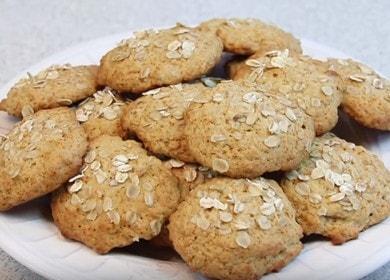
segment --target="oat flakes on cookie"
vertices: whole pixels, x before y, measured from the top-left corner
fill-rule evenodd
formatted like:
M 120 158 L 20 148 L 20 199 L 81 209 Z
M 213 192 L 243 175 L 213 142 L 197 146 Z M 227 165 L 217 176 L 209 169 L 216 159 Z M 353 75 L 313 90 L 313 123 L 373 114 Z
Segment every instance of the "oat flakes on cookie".
M 54 109 L 42 110 L 32 115 L 27 116 L 20 122 L 6 135 L 0 135 L 0 211 L 3 211 L 51 192 L 59 187 L 78 172 L 82 164 L 82 159 L 87 149 L 87 141 L 85 132 L 79 124 L 76 119 L 74 111 L 68 108 L 63 107 Z
M 278 271 L 293 259 L 301 250 L 303 246 L 300 241 L 302 230 L 295 220 L 295 211 L 275 181 L 258 178 L 253 180 L 243 179 L 215 178 L 197 186 L 170 217 L 169 232 L 175 249 L 193 270 L 198 271 L 211 278 L 224 279 L 255 279 L 271 271 Z
M 121 118 L 125 104 L 125 100 L 113 90 L 107 87 L 106 88 L 93 94 L 93 96 L 86 99 L 77 106 L 76 113 L 77 120 L 80 122 L 85 130 L 89 140 L 92 140 L 102 135 L 120 136 L 124 136 L 124 132 L 121 126 Z
M 342 104 L 343 110 L 351 117 L 363 126 L 386 131 L 390 131 L 390 81 L 380 76 L 372 69 L 365 65 L 350 59 L 328 59 L 329 70 L 338 74 L 341 78 L 343 82 L 344 92 Z
M 176 208 L 180 197 L 180 193 L 177 184 L 177 180 L 163 164 L 160 160 L 153 156 L 149 156 L 139 143 L 131 140 L 125 141 L 116 136 L 108 136 L 104 135 L 92 141 L 88 152 L 84 159 L 84 167 L 79 175 L 71 179 L 71 183 L 54 194 L 51 205 L 54 221 L 64 236 L 81 242 L 99 253 L 106 253 L 114 248 L 127 246 L 141 239 L 150 239 L 158 235 L 165 220 Z
M 211 31 L 211 33 L 215 34 L 223 41 L 224 50 L 230 52 L 242 55 L 251 55 L 257 52 L 266 52 L 277 49 L 288 49 L 293 53 L 302 53 L 300 41 L 291 34 L 273 25 L 265 23 L 256 19 L 214 19 L 201 23 L 198 28 L 203 31 Z
M 35 75 L 28 73 L 28 77 L 20 80 L 11 88 L 7 95 L 7 97 L 0 102 L 0 110 L 6 111 L 10 114 L 17 117 L 21 117 L 26 114 L 44 109 L 54 108 L 63 106 L 67 106 L 84 99 L 93 94 L 97 88 L 97 66 L 93 65 L 85 66 L 73 66 L 67 64 L 63 65 L 54 65 L 42 71 Z
M 307 114 L 312 117 L 315 125 L 316 134 L 320 135 L 331 130 L 336 124 L 338 120 L 338 108 L 342 99 L 342 94 L 340 80 L 337 75 L 332 75 L 327 72 L 328 68 L 326 63 L 301 55 L 291 55 L 287 49 L 282 51 L 273 51 L 263 54 L 255 54 L 245 61 L 239 62 L 233 62 L 229 64 L 228 69 L 230 77 L 235 80 L 246 79 L 263 86 L 267 89 L 273 89 L 275 93 L 285 97 L 297 105 Z
M 153 31 L 153 30 L 136 33 L 134 38 L 122 41 L 118 46 L 102 57 L 99 70 L 98 79 L 100 84 L 109 86 L 114 89 L 120 92 L 125 92 L 140 93 L 155 88 L 168 85 L 175 84 L 196 79 L 207 73 L 210 70 L 219 62 L 222 54 L 222 44 L 219 38 L 212 34 L 181 25 L 169 29 Z
M 185 130 L 189 151 L 200 164 L 230 177 L 256 177 L 266 172 L 281 170 L 290 170 L 296 168 L 301 160 L 308 155 L 307 151 L 315 134 L 313 120 L 287 99 L 270 91 L 265 91 L 256 85 L 243 81 L 223 81 L 216 86 L 208 90 L 203 99 L 199 99 L 191 104 L 185 115 Z
M 146 148 L 156 154 L 178 159 L 187 162 L 194 162 L 195 160 L 188 150 L 187 141 L 184 135 L 184 113 L 190 104 L 198 99 L 202 95 L 202 91 L 208 89 L 201 83 L 196 83 L 192 84 L 180 84 L 156 89 L 145 92 L 142 97 L 127 105 L 122 118 L 122 126 L 124 130 L 131 134 L 135 134 L 142 141 Z
M 302 162 L 297 170 L 292 171 L 286 174 L 286 178 L 282 181 L 281 185 L 288 198 L 292 203 L 297 212 L 297 221 L 302 227 L 306 235 L 315 233 L 328 237 L 336 245 L 358 237 L 359 232 L 374 224 L 378 223 L 388 217 L 390 213 L 390 172 L 376 156 L 362 147 L 345 141 L 329 133 L 315 139 L 310 151 L 310 158 Z

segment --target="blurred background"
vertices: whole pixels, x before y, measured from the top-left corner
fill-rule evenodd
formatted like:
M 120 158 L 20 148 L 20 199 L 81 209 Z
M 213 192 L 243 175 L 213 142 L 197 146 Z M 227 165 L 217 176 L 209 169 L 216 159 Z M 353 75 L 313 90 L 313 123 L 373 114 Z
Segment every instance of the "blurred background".
M 390 76 L 390 25 L 388 21 L 390 17 L 390 1 L 372 1 L 368 0 L 352 1 L 345 0 L 331 1 L 322 1 L 244 0 L 233 1 L 215 0 L 168 0 L 164 1 L 138 0 L 127 1 L 123 0 L 111 1 L 102 0 L 66 1 L 36 0 L 0 0 L 0 87 L 17 74 L 46 57 L 73 45 L 100 37 L 133 30 L 155 27 L 167 27 L 179 22 L 194 24 L 213 17 L 253 17 L 274 23 L 286 30 L 292 32 L 296 37 L 309 39 L 334 48 L 368 64 L 386 76 Z M 0 279 L 43 279 L 15 261 L 0 249 Z M 365 280 L 382 279 L 390 279 L 390 263 L 365 278 Z

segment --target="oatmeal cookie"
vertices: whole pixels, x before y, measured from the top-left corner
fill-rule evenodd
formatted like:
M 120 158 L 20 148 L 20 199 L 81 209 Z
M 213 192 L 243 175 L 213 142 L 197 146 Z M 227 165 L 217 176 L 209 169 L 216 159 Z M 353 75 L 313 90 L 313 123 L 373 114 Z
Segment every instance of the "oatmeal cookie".
M 62 107 L 46 110 L 42 110 L 32 115 L 27 116 L 20 122 L 5 136 L 0 136 L 0 210 L 3 211 L 51 192 L 59 187 L 78 172 L 82 164 L 82 159 L 87 149 L 87 141 L 85 132 L 79 124 L 76 119 L 74 111 L 68 108 Z
M 286 174 L 286 178 L 282 181 L 281 186 L 297 212 L 297 221 L 302 227 L 306 235 L 315 233 L 328 237 L 335 245 L 358 237 L 359 232 L 374 224 L 378 223 L 390 215 L 390 172 L 378 158 L 361 146 L 356 146 L 329 133 L 315 139 L 310 151 L 310 158 L 302 162 L 297 170 L 292 171 Z
M 63 188 L 54 194 L 51 205 L 54 221 L 64 236 L 81 242 L 101 254 L 106 253 L 114 248 L 127 246 L 140 239 L 150 239 L 159 234 L 166 218 L 176 209 L 180 196 L 176 178 L 168 170 L 159 159 L 148 155 L 146 150 L 142 148 L 140 143 L 131 140 L 125 141 L 118 137 L 104 135 L 93 140 L 90 145 L 90 149 L 84 159 L 84 166 L 80 174 L 73 178 L 67 188 Z
M 175 249 L 193 270 L 198 271 L 211 278 L 224 279 L 255 279 L 271 271 L 278 271 L 293 259 L 301 251 L 302 247 L 300 240 L 302 236 L 302 230 L 295 220 L 295 211 L 275 181 L 258 178 L 252 180 L 244 179 L 214 178 L 196 187 L 179 206 L 177 211 L 170 216 L 169 233 Z
M 0 110 L 6 111 L 10 114 L 17 117 L 21 117 L 26 114 L 44 109 L 54 108 L 64 106 L 68 106 L 85 98 L 93 94 L 97 88 L 97 66 L 93 65 L 85 66 L 72 66 L 68 64 L 64 65 L 54 65 L 44 70 L 33 76 L 29 72 L 27 78 L 23 78 L 16 83 L 7 94 L 7 97 L 0 102 Z

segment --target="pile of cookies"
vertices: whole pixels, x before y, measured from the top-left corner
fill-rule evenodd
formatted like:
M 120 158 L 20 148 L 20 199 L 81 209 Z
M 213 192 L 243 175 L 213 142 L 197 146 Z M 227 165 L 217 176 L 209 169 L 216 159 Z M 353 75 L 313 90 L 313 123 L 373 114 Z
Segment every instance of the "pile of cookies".
M 128 246 L 143 239 L 160 248 L 172 247 L 192 269 L 212 278 L 225 279 L 255 279 L 267 273 L 280 270 L 301 252 L 303 235 L 318 234 L 328 238 L 336 245 L 358 237 L 362 230 L 387 218 L 390 213 L 390 172 L 378 158 L 364 148 L 339 138 L 330 132 L 337 124 L 339 107 L 362 126 L 390 132 L 390 83 L 364 64 L 348 59 L 318 60 L 303 54 L 299 40 L 279 28 L 254 19 L 212 19 L 193 28 L 179 24 L 169 29 L 138 32 L 132 38 L 124 40 L 102 57 L 99 66 L 54 66 L 18 81 L 0 104 L 0 109 L 22 119 L 8 134 L 0 136 L 0 209 L 4 211 L 52 192 L 51 208 L 54 221 L 64 236 L 81 242 L 101 254 L 107 253 L 114 248 Z M 218 77 L 206 77 L 217 67 L 227 70 Z M 226 53 L 233 53 L 229 62 L 222 62 Z

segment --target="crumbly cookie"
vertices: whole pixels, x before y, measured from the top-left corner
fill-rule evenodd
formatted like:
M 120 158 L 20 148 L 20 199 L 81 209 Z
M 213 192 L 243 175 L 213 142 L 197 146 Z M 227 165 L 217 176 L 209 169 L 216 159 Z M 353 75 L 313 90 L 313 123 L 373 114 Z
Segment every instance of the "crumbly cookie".
M 293 53 L 302 53 L 300 41 L 291 34 L 273 25 L 265 23 L 256 19 L 213 19 L 200 24 L 199 29 L 203 31 L 209 31 L 217 35 L 222 40 L 225 51 L 243 55 L 251 55 L 257 52 L 266 52 L 277 49 L 288 49 Z
M 282 170 L 288 170 L 296 168 L 301 160 L 307 156 L 307 151 L 315 134 L 313 121 L 290 101 L 269 91 L 265 92 L 255 84 L 249 84 L 244 81 L 237 82 L 233 81 L 223 81 L 209 90 L 203 99 L 198 99 L 191 104 L 185 115 L 185 128 L 184 132 L 187 138 L 188 147 L 191 153 L 200 164 L 230 177 L 247 177 L 252 178 L 267 172 Z
M 125 141 L 118 137 L 104 135 L 92 141 L 90 145 L 90 149 L 84 159 L 85 164 L 80 175 L 73 178 L 67 189 L 63 188 L 53 196 L 52 205 L 52 212 L 54 221 L 64 236 L 68 238 L 80 241 L 99 253 L 106 253 L 113 248 L 127 246 L 140 239 L 149 239 L 158 235 L 165 220 L 176 208 L 180 197 L 177 181 L 159 159 L 148 155 L 146 150 L 142 148 L 140 143 L 131 140 Z
M 320 135 L 331 130 L 336 124 L 338 120 L 338 108 L 342 99 L 342 92 L 339 78 L 327 72 L 327 64 L 318 60 L 312 59 L 306 56 L 290 56 L 288 50 L 282 51 L 272 51 L 264 55 L 256 54 L 252 56 L 247 60 L 242 62 L 233 62 L 227 67 L 231 78 L 235 80 L 242 79 L 247 79 L 265 87 L 267 89 L 272 88 L 277 93 L 285 97 L 296 104 L 307 114 L 312 117 L 315 125 L 316 134 Z
M 86 151 L 88 145 L 85 132 L 77 121 L 73 110 L 64 107 L 39 111 L 33 115 L 26 116 L 21 122 L 17 123 L 13 129 L 6 136 L 0 136 L 0 210 L 3 211 L 46 194 L 54 190 L 59 187 L 78 172 L 82 164 L 82 158 Z
M 178 159 L 187 162 L 194 162 L 195 160 L 189 152 L 186 139 L 183 132 L 185 123 L 183 117 L 184 113 L 192 101 L 197 98 L 206 87 L 199 83 L 193 84 L 179 84 L 167 87 L 155 89 L 144 93 L 143 96 L 126 106 L 122 119 L 122 127 L 130 133 L 136 134 L 138 138 L 142 140 L 146 148 L 156 154 Z
M 378 223 L 390 215 L 389 201 L 390 197 L 390 172 L 378 158 L 364 148 L 345 141 L 330 133 L 314 140 L 310 153 L 310 158 L 302 162 L 299 168 L 286 174 L 286 178 L 282 182 L 282 188 L 297 211 L 297 220 L 307 235 L 315 233 L 328 237 L 335 245 L 358 237 L 359 232 L 372 225 Z
M 73 66 L 66 64 L 64 65 L 54 65 L 44 70 L 33 76 L 29 73 L 27 78 L 23 78 L 14 85 L 8 93 L 7 98 L 0 101 L 0 110 L 7 111 L 8 113 L 17 117 L 21 117 L 25 114 L 40 110 L 70 105 L 91 95 L 97 90 L 97 66 L 93 65 L 85 66 Z
M 381 77 L 373 70 L 365 65 L 350 59 L 343 60 L 341 59 L 329 59 L 328 63 L 330 72 L 334 72 L 340 76 L 343 82 L 344 90 L 342 105 L 343 110 L 351 117 L 359 123 L 367 127 L 381 130 L 390 131 L 390 81 Z
M 125 102 L 121 97 L 117 95 L 115 91 L 107 87 L 106 88 L 93 94 L 93 96 L 88 98 L 77 106 L 76 113 L 77 120 L 81 123 L 87 134 L 89 141 L 102 135 L 120 136 L 124 136 L 124 132 L 122 128 L 120 119 L 122 115 Z
M 192 269 L 200 272 L 211 278 L 226 279 L 256 279 L 260 276 L 269 272 L 279 270 L 293 259 L 302 249 L 300 239 L 302 235 L 302 230 L 295 220 L 295 211 L 278 185 L 275 181 L 258 178 L 253 180 L 243 179 L 214 178 L 196 187 L 186 199 L 170 217 L 169 232 L 175 249 Z
M 200 166 L 193 164 L 187 164 L 177 160 L 171 159 L 164 162 L 165 166 L 170 169 L 171 173 L 178 179 L 180 192 L 180 202 L 185 200 L 185 198 L 189 195 L 190 191 L 206 181 L 216 177 L 218 175 L 208 168 Z M 169 231 L 167 227 L 168 221 L 163 227 L 159 235 L 154 238 L 150 240 L 153 245 L 160 247 L 173 247 L 172 243 L 169 238 Z
M 205 74 L 217 64 L 221 57 L 223 48 L 220 39 L 213 34 L 180 25 L 169 29 L 154 31 L 146 31 L 139 33 L 133 38 L 123 41 L 115 48 L 107 53 L 101 60 L 98 77 L 99 84 L 107 85 L 116 90 L 123 92 L 141 93 L 147 90 L 162 86 L 176 84 L 185 81 L 193 80 L 200 77 Z

